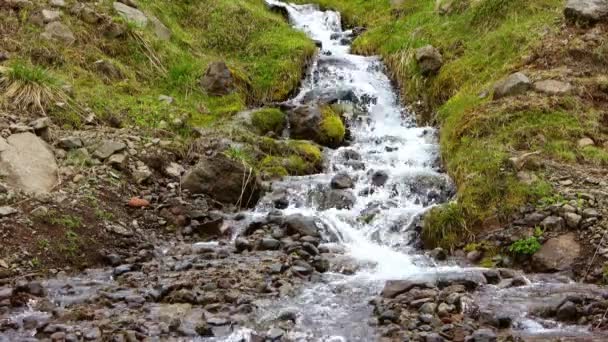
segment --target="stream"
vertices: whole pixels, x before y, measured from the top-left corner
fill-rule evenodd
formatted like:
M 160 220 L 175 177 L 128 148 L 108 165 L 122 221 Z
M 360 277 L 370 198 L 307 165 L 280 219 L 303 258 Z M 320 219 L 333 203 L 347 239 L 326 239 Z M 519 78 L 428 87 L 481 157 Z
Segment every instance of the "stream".
M 196 325 L 205 311 L 221 310 L 221 305 L 194 305 L 182 303 L 216 303 L 204 293 L 214 291 L 214 287 L 204 286 L 196 300 L 178 298 L 176 293 L 186 296 L 191 292 L 179 291 L 178 282 L 185 281 L 202 283 L 208 278 L 225 276 L 225 270 L 233 270 L 243 278 L 264 278 L 245 265 L 266 265 L 275 252 L 245 254 L 232 260 L 221 243 L 209 242 L 192 245 L 181 242 L 168 242 L 147 253 L 143 266 L 122 265 L 114 268 L 92 269 L 75 276 L 61 275 L 42 282 L 49 297 L 9 313 L 9 329 L 0 330 L 0 341 L 36 341 L 36 328 L 47 333 L 79 331 L 75 340 L 101 340 L 100 326 L 115 324 L 137 328 L 125 335 L 139 341 L 141 336 L 153 336 L 150 341 L 265 341 L 254 338 L 259 330 L 277 338 L 271 340 L 316 341 L 376 341 L 382 336 L 369 301 L 378 296 L 388 280 L 405 280 L 435 282 L 453 279 L 465 279 L 481 283 L 464 310 L 476 310 L 486 315 L 506 317 L 511 323 L 510 333 L 528 340 L 545 341 L 555 338 L 577 341 L 607 341 L 608 337 L 588 324 L 565 324 L 534 314 L 558 306 L 568 298 L 606 298 L 607 292 L 601 287 L 577 283 L 564 276 L 550 275 L 519 275 L 520 284 L 511 286 L 504 283 L 486 284 L 483 268 L 469 267 L 459 260 L 437 261 L 421 250 L 419 241 L 420 217 L 432 207 L 453 199 L 455 188 L 441 166 L 437 132 L 435 128 L 417 126 L 413 113 L 404 108 L 380 58 L 350 54 L 350 46 L 354 33 L 350 30 L 343 30 L 339 13 L 321 10 L 311 5 L 293 5 L 274 0 L 265 0 L 268 4 L 286 9 L 293 26 L 307 34 L 321 46 L 299 93 L 284 105 L 296 106 L 334 97 L 345 110 L 350 136 L 349 146 L 325 151 L 325 172 L 317 175 L 285 178 L 272 184 L 272 189 L 253 210 L 242 214 L 246 218 L 233 223 L 243 229 L 252 222 L 276 211 L 276 198 L 288 204 L 280 208 L 281 215 L 301 214 L 307 217 L 314 217 L 324 225 L 322 249 L 335 252 L 330 270 L 306 282 L 294 293 L 277 297 L 263 296 L 251 300 L 255 309 L 247 311 L 249 301 L 236 296 L 230 300 L 240 311 L 231 317 L 207 316 L 207 322 L 213 326 L 213 337 L 200 337 Z M 82 308 L 73 319 L 78 329 L 66 324 L 46 324 L 64 310 L 74 306 Z M 295 317 L 292 327 L 276 334 L 276 318 L 286 312 Z M 327 189 L 336 177 L 353 182 L 345 189 Z M 237 319 L 241 312 L 253 312 L 251 318 Z M 204 273 L 185 276 L 186 271 Z M 130 338 L 104 340 L 125 341 Z M 172 317 L 180 317 L 178 325 Z M 215 257 L 205 259 L 206 253 Z

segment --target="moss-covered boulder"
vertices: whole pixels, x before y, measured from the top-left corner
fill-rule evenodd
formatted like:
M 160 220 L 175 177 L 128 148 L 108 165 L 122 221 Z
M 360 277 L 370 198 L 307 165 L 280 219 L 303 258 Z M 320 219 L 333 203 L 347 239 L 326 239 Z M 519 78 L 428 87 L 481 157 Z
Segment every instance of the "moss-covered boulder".
M 266 149 L 271 144 L 275 144 L 269 152 L 259 163 L 258 168 L 263 178 L 268 179 L 278 178 L 289 175 L 302 175 L 313 174 L 321 171 L 323 166 L 321 148 L 312 142 L 297 140 L 279 141 L 266 138 L 265 144 Z
M 346 130 L 341 118 L 330 106 L 307 105 L 294 108 L 289 115 L 290 131 L 292 138 L 311 140 L 322 145 L 334 148 L 343 144 Z
M 272 108 L 266 108 L 255 111 L 251 115 L 251 122 L 252 124 L 260 134 L 266 134 L 272 132 L 279 134 L 285 129 L 287 122 L 286 116 L 283 112 L 278 109 Z

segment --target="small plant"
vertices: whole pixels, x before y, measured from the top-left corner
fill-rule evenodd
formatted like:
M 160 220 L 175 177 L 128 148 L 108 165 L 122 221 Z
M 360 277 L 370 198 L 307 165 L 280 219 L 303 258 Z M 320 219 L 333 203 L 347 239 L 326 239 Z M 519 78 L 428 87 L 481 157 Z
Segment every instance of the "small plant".
M 11 105 L 23 110 L 38 110 L 45 114 L 45 107 L 54 102 L 65 101 L 66 96 L 60 86 L 59 81 L 50 74 L 47 70 L 37 66 L 29 65 L 21 61 L 17 61 L 8 67 L 0 67 L 0 90 L 5 100 Z
M 41 261 L 36 257 L 35 257 L 30 260 L 30 265 L 35 268 L 37 268 L 41 266 Z
M 68 230 L 65 235 L 66 239 L 66 243 L 61 247 L 62 250 L 68 254 L 73 257 L 76 256 L 77 253 L 79 249 L 79 241 L 80 239 L 77 233 L 72 230 Z
M 46 239 L 40 239 L 39 241 L 38 239 L 38 244 L 39 248 L 45 250 L 49 248 L 50 244 L 50 242 Z
M 537 226 L 534 229 L 534 235 L 536 238 L 540 238 L 544 233 L 544 231 L 541 227 Z
M 109 221 L 113 219 L 114 217 L 115 216 L 111 213 L 104 210 L 98 208 L 98 209 L 95 210 L 95 216 L 100 219 L 102 220 Z
M 509 251 L 517 255 L 532 255 L 538 251 L 541 247 L 541 245 L 537 238 L 538 237 L 533 236 L 528 238 L 522 239 L 516 241 L 509 247 Z
M 73 229 L 81 227 L 82 223 L 82 220 L 78 217 L 71 215 L 62 215 L 64 216 L 56 217 L 50 217 L 49 222 L 50 223 L 55 225 L 59 225 L 69 229 Z

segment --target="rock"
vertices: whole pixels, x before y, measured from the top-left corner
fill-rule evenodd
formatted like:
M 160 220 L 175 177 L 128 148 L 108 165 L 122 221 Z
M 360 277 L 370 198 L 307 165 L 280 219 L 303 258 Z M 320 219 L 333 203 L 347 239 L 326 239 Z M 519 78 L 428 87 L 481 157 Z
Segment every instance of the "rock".
M 314 104 L 300 105 L 288 112 L 289 129 L 291 137 L 296 139 L 311 140 L 321 145 L 335 148 L 341 145 L 343 142 L 344 136 L 328 137 L 325 130 L 323 128 L 324 115 L 321 106 Z
M 556 230 L 563 229 L 565 225 L 564 220 L 563 218 L 556 216 L 549 216 L 544 219 L 540 224 L 541 227 L 545 230 Z
M 298 234 L 302 236 L 308 236 L 319 237 L 321 236 L 314 217 L 310 217 L 299 214 L 293 214 L 288 216 L 283 219 L 282 227 L 286 229 L 287 234 L 291 235 Z
M 171 97 L 166 95 L 159 95 L 158 100 L 167 104 L 172 104 L 174 102 L 174 98 Z
M 95 341 L 100 339 L 101 337 L 101 331 L 98 327 L 94 327 L 89 329 L 84 332 L 83 336 L 85 340 L 91 340 Z
M 114 2 L 113 7 L 118 13 L 122 17 L 129 22 L 133 23 L 139 27 L 144 27 L 148 24 L 148 19 L 145 14 L 141 11 L 135 8 L 126 5 L 120 2 Z
M 107 161 L 109 165 L 110 165 L 114 168 L 119 170 L 123 170 L 124 169 L 128 159 L 127 155 L 122 153 L 117 153 L 119 154 L 114 154 L 109 157 Z
M 587 208 L 583 210 L 582 214 L 583 218 L 596 218 L 601 217 L 601 214 L 595 209 L 591 208 Z
M 62 13 L 59 11 L 55 11 L 43 9 L 41 12 L 42 18 L 44 23 L 46 24 L 52 22 L 54 22 L 60 20 L 61 16 Z
M 482 259 L 483 253 L 480 251 L 475 250 L 475 251 L 468 252 L 466 256 L 467 260 L 473 263 L 475 263 Z
M 419 312 L 423 314 L 434 314 L 437 308 L 437 304 L 430 302 L 426 302 L 428 303 L 424 303 L 419 309 Z
M 545 272 L 562 271 L 570 268 L 574 262 L 580 255 L 580 246 L 576 241 L 576 236 L 572 232 L 555 238 L 549 239 L 533 256 L 533 265 L 538 271 Z
M 371 181 L 373 186 L 380 187 L 384 186 L 385 185 L 387 181 L 389 176 L 388 175 L 385 171 L 376 171 L 372 176 Z
M 138 161 L 134 170 L 132 170 L 132 176 L 136 183 L 138 184 L 142 184 L 147 182 L 153 174 L 149 167 L 142 162 Z
M 72 136 L 68 136 L 70 137 L 65 137 L 60 139 L 59 142 L 59 146 L 64 149 L 67 150 L 75 149 L 80 148 L 83 146 L 82 140 L 80 138 Z
M 171 162 L 164 170 L 167 175 L 174 178 L 180 178 L 181 176 L 185 171 L 185 170 L 181 165 L 174 162 Z
M 426 342 L 443 342 L 446 340 L 437 333 L 427 333 L 424 340 Z
M 269 340 L 275 342 L 273 341 L 278 341 L 282 338 L 285 333 L 282 329 L 276 328 L 271 328 L 267 333 L 266 335 Z
M 133 197 L 128 201 L 127 205 L 130 207 L 137 208 L 146 207 L 150 205 L 150 203 L 148 200 L 141 198 L 137 197 Z
M 476 331 L 465 339 L 466 342 L 496 342 L 497 340 L 497 336 L 492 330 L 485 328 L 484 329 L 480 329 Z
M 332 189 L 342 189 L 353 188 L 354 184 L 353 180 L 348 174 L 344 173 L 339 173 L 333 177 L 331 181 L 330 185 Z
M 580 313 L 577 307 L 574 303 L 570 301 L 567 301 L 561 305 L 558 309 L 556 314 L 556 318 L 560 321 L 575 321 L 579 319 L 580 315 Z
M 93 153 L 93 157 L 102 160 L 106 159 L 115 153 L 120 152 L 126 149 L 127 145 L 122 142 L 119 142 L 111 140 L 104 140 L 97 148 Z
M 599 22 L 597 21 L 608 19 L 608 3 L 604 0 L 568 0 L 564 10 L 564 14 L 567 20 L 572 22 L 585 24 Z
M 42 34 L 42 37 L 46 39 L 58 41 L 67 45 L 72 45 L 75 41 L 74 35 L 70 29 L 62 23 L 56 21 L 50 23 L 45 26 L 45 30 Z
M 540 93 L 543 93 L 549 95 L 564 95 L 570 93 L 572 89 L 572 85 L 570 83 L 554 80 L 545 80 L 539 81 L 534 83 L 534 90 Z
M 443 261 L 447 259 L 447 255 L 446 251 L 442 248 L 438 247 L 438 248 L 433 249 L 430 254 L 434 259 L 439 261 Z
M 61 8 L 65 8 L 66 6 L 66 4 L 64 0 L 50 0 L 50 2 L 49 2 L 52 7 Z
M 428 45 L 423 47 L 416 49 L 415 56 L 422 74 L 426 76 L 435 74 L 439 71 L 443 64 L 443 59 L 441 53 L 434 46 Z
M 172 33 L 169 28 L 166 27 L 159 19 L 154 16 L 150 16 L 150 20 L 154 32 L 159 39 L 163 41 L 168 41 L 171 39 Z
M 192 168 L 183 177 L 182 187 L 194 194 L 202 193 L 207 195 L 222 203 L 237 205 L 241 207 L 253 207 L 258 201 L 261 195 L 261 182 L 255 171 L 242 163 L 231 159 L 223 154 L 216 154 L 215 156 L 203 158 Z
M 587 137 L 586 137 L 579 140 L 578 140 L 577 144 L 579 148 L 583 148 L 589 146 L 594 146 L 595 144 L 595 142 L 591 139 Z
M 250 243 L 247 239 L 239 237 L 235 241 L 235 247 L 238 253 L 242 252 L 246 250 L 251 250 L 252 248 L 251 244 Z
M 223 61 L 218 61 L 210 64 L 199 83 L 201 88 L 209 94 L 217 96 L 223 96 L 232 93 L 236 88 L 235 80 L 231 71 Z
M 484 277 L 485 277 L 488 284 L 497 284 L 500 282 L 501 278 L 500 273 L 498 270 L 492 269 L 488 269 L 483 271 Z
M 8 206 L 0 206 L 0 218 L 1 218 L 13 215 L 18 213 L 18 210 L 12 207 Z
M 563 216 L 565 220 L 568 227 L 571 228 L 577 228 L 581 222 L 582 218 L 581 216 L 575 213 L 571 212 L 566 212 Z
M 413 281 L 405 280 L 390 280 L 386 282 L 384 287 L 381 293 L 382 297 L 387 298 L 394 298 L 401 294 L 409 291 L 415 287 L 426 287 L 425 283 L 421 283 Z
M 493 98 L 495 99 L 522 94 L 529 90 L 531 86 L 531 82 L 526 75 L 520 72 L 518 72 L 508 76 L 497 82 L 494 86 L 494 93 Z
M 331 189 L 324 194 L 324 197 L 320 207 L 321 210 L 326 210 L 331 208 L 335 208 L 340 210 L 345 209 L 349 209 L 353 207 L 356 202 L 356 198 L 354 194 L 349 190 L 341 190 Z
M 261 239 L 258 245 L 258 249 L 261 250 L 276 250 L 280 249 L 281 244 L 278 240 L 270 238 L 265 238 Z
M 119 68 L 114 65 L 111 61 L 102 59 L 94 62 L 93 67 L 97 72 L 106 77 L 110 80 L 117 80 L 123 78 L 123 74 Z
M 58 169 L 53 153 L 49 145 L 37 136 L 31 133 L 20 133 L 9 136 L 7 141 L 0 137 L 0 176 L 7 185 L 20 189 L 24 191 L 38 194 L 50 192 L 58 184 L 58 177 L 57 173 Z
M 125 237 L 129 237 L 133 236 L 133 232 L 127 228 L 120 224 L 116 224 L 110 223 L 106 225 L 106 230 L 117 235 L 123 236 Z
M 27 293 L 33 295 L 33 296 L 42 297 L 46 296 L 46 291 L 40 282 L 36 281 L 26 282 L 28 281 L 19 281 L 17 283 L 14 291 L 18 293 Z

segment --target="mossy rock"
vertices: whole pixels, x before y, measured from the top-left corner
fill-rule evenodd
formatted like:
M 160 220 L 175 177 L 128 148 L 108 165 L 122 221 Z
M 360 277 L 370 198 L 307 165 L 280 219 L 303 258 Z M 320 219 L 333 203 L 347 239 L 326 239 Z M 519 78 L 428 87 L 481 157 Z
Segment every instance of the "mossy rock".
M 251 119 L 254 127 L 262 134 L 266 134 L 272 132 L 279 134 L 283 131 L 286 125 L 287 120 L 286 116 L 283 112 L 278 109 L 272 108 L 266 108 L 254 112 Z
M 330 147 L 338 147 L 343 143 L 346 132 L 346 128 L 339 115 L 329 106 L 321 106 L 322 119 L 320 123 L 320 130 L 321 134 L 320 137 L 321 143 Z

